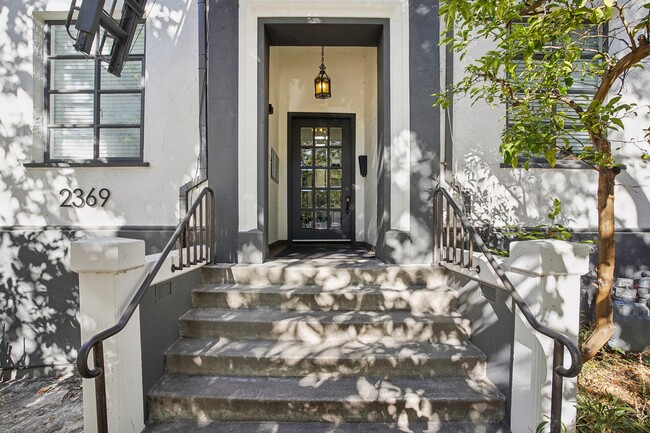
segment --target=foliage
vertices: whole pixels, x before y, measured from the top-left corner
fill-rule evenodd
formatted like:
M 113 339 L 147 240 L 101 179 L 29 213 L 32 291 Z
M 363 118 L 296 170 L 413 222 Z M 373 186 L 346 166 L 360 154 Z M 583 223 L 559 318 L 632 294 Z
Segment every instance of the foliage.
M 578 404 L 577 431 L 580 433 L 612 433 L 616 432 L 637 433 L 650 433 L 650 425 L 643 421 L 635 418 L 635 410 L 627 404 L 616 397 L 609 395 L 602 397 L 593 396 L 586 394 L 578 393 Z
M 624 125 L 622 119 L 635 113 L 637 106 L 623 101 L 619 94 L 605 101 L 609 88 L 604 89 L 604 95 L 595 90 L 624 57 L 625 51 L 608 51 L 606 45 L 607 37 L 604 30 L 613 16 L 640 15 L 626 12 L 624 3 L 611 0 L 600 1 L 568 0 L 521 2 L 512 0 L 504 1 L 486 0 L 482 1 L 446 0 L 439 9 L 448 29 L 455 27 L 457 31 L 442 40 L 465 58 L 473 40 L 486 39 L 494 42 L 493 48 L 466 66 L 464 78 L 445 92 L 437 95 L 437 103 L 444 107 L 450 106 L 452 94 L 467 93 L 474 102 L 481 100 L 506 106 L 509 127 L 503 131 L 500 149 L 506 163 L 517 167 L 520 158 L 544 156 L 553 166 L 560 155 L 572 154 L 596 166 L 612 167 L 616 165 L 610 150 L 594 143 L 576 153 L 576 140 L 585 136 L 592 139 L 605 137 L 608 130 L 621 130 Z M 627 45 L 639 49 L 646 41 L 649 19 L 646 13 L 635 19 L 628 16 L 619 30 L 626 33 Z M 579 85 L 592 87 L 593 97 L 572 92 Z M 642 63 L 636 62 L 630 67 L 642 67 Z M 650 2 L 642 6 L 650 10 Z M 524 166 L 528 167 L 529 160 L 525 159 Z M 623 39 L 623 35 L 612 36 Z
M 537 225 L 531 228 L 525 228 L 519 225 L 509 225 L 501 230 L 489 230 L 483 234 L 488 243 L 492 246 L 491 251 L 496 254 L 508 256 L 508 244 L 512 241 L 531 240 L 554 239 L 567 241 L 571 238 L 572 234 L 565 226 L 556 221 L 562 212 L 562 206 L 560 200 L 556 198 L 551 198 L 551 204 L 547 212 L 548 222 Z
M 578 433 L 614 432 L 637 433 L 650 433 L 650 349 L 640 353 L 627 352 L 607 346 L 590 363 L 586 364 L 578 380 L 577 429 Z M 583 325 L 580 330 L 580 341 L 585 341 L 592 330 Z
M 624 118 L 635 114 L 639 107 L 624 100 L 618 92 L 630 70 L 643 67 L 643 61 L 650 57 L 650 1 L 638 0 L 442 0 L 440 14 L 444 22 L 443 43 L 465 58 L 475 47 L 473 42 L 480 40 L 491 42 L 492 49 L 472 60 L 465 68 L 464 78 L 437 96 L 436 103 L 444 108 L 450 106 L 453 93 L 467 93 L 474 102 L 479 100 L 506 107 L 508 126 L 501 134 L 500 152 L 506 163 L 517 166 L 523 156 L 526 170 L 531 157 L 544 156 L 553 167 L 558 157 L 567 156 L 584 160 L 598 172 L 598 288 L 595 300 L 596 328 L 588 341 L 581 347 L 584 360 L 589 360 L 603 347 L 615 331 L 612 302 L 610 296 L 614 278 L 615 248 L 615 216 L 614 201 L 615 179 L 622 169 L 615 160 L 608 132 L 624 129 Z M 591 85 L 592 92 L 574 92 L 578 87 Z M 581 143 L 578 150 L 570 143 Z

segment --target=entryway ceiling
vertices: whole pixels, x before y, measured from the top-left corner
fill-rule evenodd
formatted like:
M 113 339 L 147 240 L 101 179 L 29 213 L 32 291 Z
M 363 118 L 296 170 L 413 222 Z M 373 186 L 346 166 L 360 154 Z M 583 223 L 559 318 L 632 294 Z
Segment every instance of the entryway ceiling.
M 369 46 L 367 47 L 378 46 L 382 32 L 382 26 L 378 24 L 352 24 L 294 23 L 267 23 L 265 27 L 268 40 L 271 46 Z

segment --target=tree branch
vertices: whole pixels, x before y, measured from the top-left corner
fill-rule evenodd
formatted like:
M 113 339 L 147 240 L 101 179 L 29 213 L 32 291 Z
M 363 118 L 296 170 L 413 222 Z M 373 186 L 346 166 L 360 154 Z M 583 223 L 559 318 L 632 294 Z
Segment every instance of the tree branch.
M 620 19 L 624 29 L 628 36 L 631 43 L 632 50 L 636 50 L 638 48 L 635 40 L 634 39 L 634 35 L 625 17 L 623 9 L 616 1 L 613 6 L 618 10 Z
M 523 17 L 529 15 L 530 15 L 534 12 L 539 8 L 545 4 L 548 0 L 537 0 L 527 6 L 519 12 L 520 16 Z
M 564 103 L 574 110 L 576 113 L 580 115 L 584 113 L 584 109 L 577 103 L 572 99 L 565 95 L 561 94 L 557 92 L 552 92 L 548 94 L 549 98 L 559 101 Z
M 627 54 L 616 62 L 605 74 L 595 95 L 593 101 L 602 104 L 609 93 L 617 78 L 626 71 L 647 57 L 650 57 L 650 45 L 646 39 L 642 39 L 637 49 L 632 50 Z

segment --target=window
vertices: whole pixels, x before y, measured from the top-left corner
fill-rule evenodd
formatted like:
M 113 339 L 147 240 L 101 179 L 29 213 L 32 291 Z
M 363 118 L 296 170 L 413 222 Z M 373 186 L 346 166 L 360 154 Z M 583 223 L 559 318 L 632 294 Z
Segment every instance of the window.
M 529 117 L 537 120 L 536 124 L 549 127 L 532 128 L 528 131 L 540 131 L 539 140 L 547 140 L 550 136 L 555 142 L 557 147 L 564 149 L 569 153 L 581 153 L 584 146 L 590 145 L 590 139 L 588 133 L 579 121 L 577 113 L 565 103 L 555 103 L 550 106 L 541 105 L 538 101 L 533 100 L 528 104 L 520 108 L 508 107 L 507 127 L 511 128 L 517 115 L 517 110 L 526 110 L 526 114 L 533 114 Z M 585 25 L 584 29 L 571 36 L 573 42 L 579 41 L 582 45 L 581 57 L 573 63 L 573 69 L 571 81 L 568 85 L 567 96 L 585 109 L 593 98 L 599 85 L 599 77 L 592 65 L 600 61 L 594 60 L 599 52 L 605 52 L 606 46 L 605 29 L 590 25 Z M 551 44 L 534 53 L 533 59 L 548 59 L 556 48 Z M 520 62 L 514 72 L 515 82 L 525 68 L 522 57 L 516 57 Z M 525 98 L 526 87 L 514 87 L 518 90 L 514 93 L 517 98 Z M 540 74 L 547 74 L 550 78 L 554 75 L 540 69 Z M 512 24 L 518 26 L 526 26 L 525 21 Z M 556 123 L 551 127 L 551 121 Z
M 47 134 L 45 157 L 45 162 L 87 162 L 142 161 L 143 102 L 144 40 L 144 25 L 140 26 L 136 31 L 130 55 L 119 78 L 108 73 L 101 55 L 88 57 L 74 50 L 72 40 L 62 23 L 47 23 L 45 31 L 46 37 L 45 118 Z M 110 54 L 110 40 L 107 40 L 102 55 Z

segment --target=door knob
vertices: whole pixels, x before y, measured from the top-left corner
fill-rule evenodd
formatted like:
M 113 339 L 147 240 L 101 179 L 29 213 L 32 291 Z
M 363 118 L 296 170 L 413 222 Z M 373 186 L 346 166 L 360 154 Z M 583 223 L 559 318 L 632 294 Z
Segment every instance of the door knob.
M 346 214 L 349 214 L 350 212 L 350 205 L 351 199 L 349 195 L 345 197 L 346 206 L 345 210 Z

